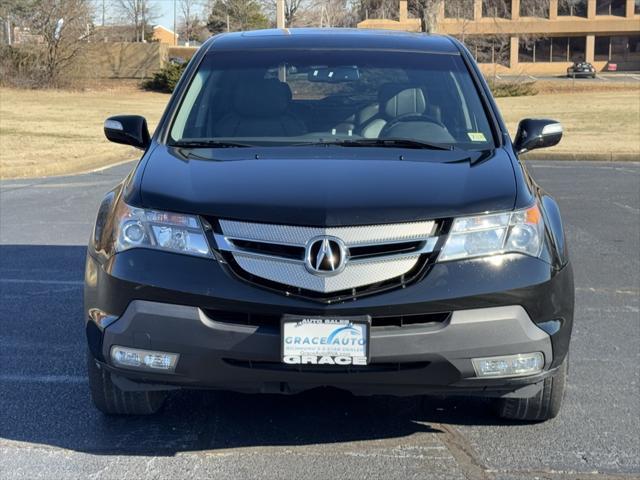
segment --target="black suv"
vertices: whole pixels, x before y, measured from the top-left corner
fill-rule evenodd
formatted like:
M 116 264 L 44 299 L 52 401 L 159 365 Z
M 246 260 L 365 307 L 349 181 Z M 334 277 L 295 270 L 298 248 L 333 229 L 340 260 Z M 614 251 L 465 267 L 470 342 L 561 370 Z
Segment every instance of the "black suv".
M 359 394 L 425 395 L 481 395 L 495 398 L 500 416 L 532 421 L 553 418 L 560 410 L 567 374 L 567 355 L 573 319 L 574 286 L 558 204 L 537 186 L 517 156 L 524 151 L 558 144 L 563 128 L 552 120 L 523 120 L 512 143 L 487 86 L 468 51 L 453 38 L 404 33 L 314 29 L 258 31 L 218 35 L 207 41 L 190 62 L 152 138 L 142 117 L 126 115 L 108 118 L 104 127 L 109 140 L 139 147 L 145 153 L 133 171 L 102 200 L 88 250 L 85 279 L 85 306 L 90 388 L 96 407 L 108 414 L 144 414 L 159 411 L 169 391 L 181 388 L 227 389 L 244 392 L 294 393 L 321 386 L 333 386 Z
M 596 72 L 595 68 L 592 64 L 588 62 L 580 61 L 581 62 L 576 62 L 571 66 L 567 68 L 567 77 L 574 78 L 596 78 Z

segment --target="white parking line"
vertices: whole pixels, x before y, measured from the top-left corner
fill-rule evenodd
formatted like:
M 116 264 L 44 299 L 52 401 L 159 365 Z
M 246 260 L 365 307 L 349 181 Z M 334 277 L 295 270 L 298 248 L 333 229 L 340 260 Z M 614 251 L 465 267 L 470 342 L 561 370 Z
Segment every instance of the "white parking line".
M 603 170 L 613 170 L 617 172 L 640 174 L 640 169 L 635 170 L 628 168 L 623 168 L 616 165 L 607 166 L 603 165 L 581 165 L 580 168 L 589 168 Z M 577 167 L 574 165 L 546 165 L 541 162 L 537 162 L 533 164 L 534 169 L 574 169 Z M 638 162 L 626 162 L 635 166 Z M 567 161 L 567 163 L 571 163 L 571 161 Z
M 82 281 L 75 281 L 53 280 L 37 280 L 27 279 L 5 278 L 0 278 L 0 283 L 32 284 L 55 285 L 64 285 L 81 286 L 85 283 Z
M 32 185 L 31 188 L 38 189 L 61 189 L 80 188 L 95 187 L 103 185 L 111 186 L 115 183 L 111 180 L 101 180 L 103 181 L 83 182 L 54 183 L 41 183 Z
M 5 374 L 0 376 L 0 382 L 27 383 L 51 383 L 74 384 L 81 384 L 87 382 L 87 378 L 83 376 L 63 375 L 27 375 Z
M 631 212 L 636 214 L 640 214 L 640 209 L 624 204 L 623 204 L 616 202 L 611 202 L 615 205 L 621 208 L 631 211 Z

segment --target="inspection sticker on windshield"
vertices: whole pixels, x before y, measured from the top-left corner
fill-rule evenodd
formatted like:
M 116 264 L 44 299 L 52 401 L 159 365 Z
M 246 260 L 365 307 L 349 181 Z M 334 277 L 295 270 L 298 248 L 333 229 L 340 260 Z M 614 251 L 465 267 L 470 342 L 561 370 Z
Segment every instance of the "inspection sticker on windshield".
M 468 135 L 471 141 L 476 142 L 482 142 L 486 141 L 486 139 L 485 135 L 481 132 L 468 132 Z
M 369 336 L 370 316 L 325 318 L 320 317 L 285 315 L 282 321 L 282 362 L 289 364 L 314 365 L 364 365 L 368 364 L 369 348 Z

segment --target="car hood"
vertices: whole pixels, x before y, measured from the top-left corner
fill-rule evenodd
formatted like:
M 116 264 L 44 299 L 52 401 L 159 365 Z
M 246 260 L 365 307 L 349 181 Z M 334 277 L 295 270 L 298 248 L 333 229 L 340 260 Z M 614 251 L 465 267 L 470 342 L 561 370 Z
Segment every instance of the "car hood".
M 480 158 L 478 153 L 377 148 L 314 147 L 298 148 L 244 148 L 186 151 L 158 144 L 147 161 L 142 177 L 140 196 L 144 207 L 216 217 L 261 222 L 316 226 L 358 225 L 403 222 L 513 209 L 517 188 L 512 163 L 505 151 L 498 149 Z

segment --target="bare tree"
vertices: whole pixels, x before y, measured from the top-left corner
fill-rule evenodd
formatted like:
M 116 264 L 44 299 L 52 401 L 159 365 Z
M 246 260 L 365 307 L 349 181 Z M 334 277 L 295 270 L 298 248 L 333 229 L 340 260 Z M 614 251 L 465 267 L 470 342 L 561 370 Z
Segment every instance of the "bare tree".
M 319 12 L 319 20 L 313 23 L 322 27 L 347 27 L 353 25 L 355 22 L 354 13 L 349 7 L 348 0 L 323 0 L 315 5 L 316 17 Z
M 195 32 L 201 21 L 198 15 L 200 4 L 197 0 L 180 0 L 179 5 L 181 16 L 180 20 L 181 24 L 180 32 L 185 40 L 187 44 L 194 38 Z
M 34 4 L 36 3 L 35 0 L 0 0 L 0 18 L 2 33 L 0 37 L 3 43 L 11 44 L 13 39 L 13 28 L 16 26 L 21 26 L 25 24 L 29 18 Z
M 358 22 L 370 18 L 376 18 L 397 20 L 399 11 L 398 4 L 398 0 L 359 0 L 355 7 Z
M 45 47 L 44 62 L 44 82 L 48 85 L 56 85 L 60 80 L 60 76 L 64 69 L 68 67 L 73 63 L 86 47 L 85 43 L 92 33 L 92 24 L 93 12 L 90 0 L 37 0 L 33 5 L 30 19 L 30 23 L 33 33 L 41 36 Z
M 269 21 L 263 12 L 260 4 L 255 0 L 212 0 L 210 7 L 208 9 L 207 28 L 212 33 L 216 33 L 226 31 L 238 31 L 265 28 L 269 26 Z
M 466 18 L 473 19 L 473 15 L 469 16 L 469 7 L 460 4 L 468 0 L 447 0 L 445 7 L 450 16 L 455 16 L 459 19 L 461 32 L 458 36 L 466 45 L 479 63 L 489 63 L 493 65 L 493 71 L 492 75 L 494 82 L 497 78 L 498 65 L 510 66 L 511 34 L 504 30 L 505 24 L 499 20 L 511 18 L 513 13 L 511 9 L 512 2 L 508 0 L 482 0 L 482 17 L 492 20 L 494 33 L 490 35 L 466 35 L 466 24 L 470 21 Z M 549 0 L 528 0 L 521 5 L 522 14 L 534 15 L 548 16 Z M 521 44 L 533 46 L 540 39 L 540 35 L 530 34 L 518 34 L 519 40 Z
M 421 21 L 421 30 L 424 32 L 431 33 L 435 31 L 438 11 L 444 0 L 410 0 L 408 3 L 409 10 Z
M 288 27 L 303 26 L 308 25 L 308 21 L 304 21 L 308 18 L 308 14 L 314 7 L 312 0 L 284 0 L 285 25 Z M 261 0 L 264 10 L 270 18 L 275 18 L 277 0 Z
M 135 42 L 142 42 L 146 41 L 147 28 L 148 24 L 156 18 L 155 11 L 155 5 L 148 0 L 114 0 L 116 9 L 121 13 L 123 20 L 131 24 L 134 33 L 133 37 Z

